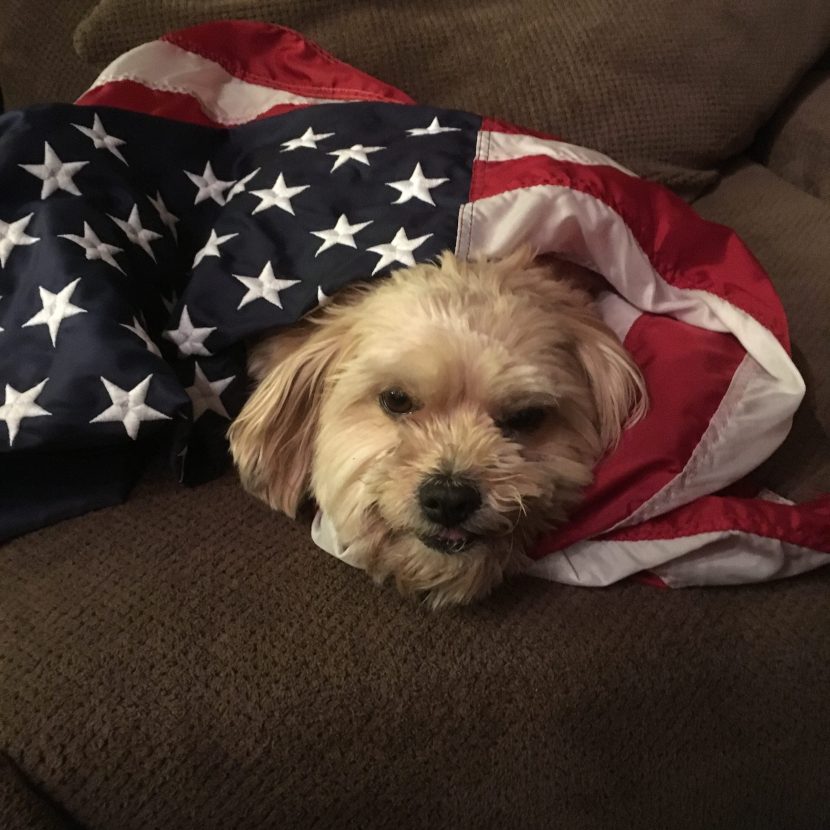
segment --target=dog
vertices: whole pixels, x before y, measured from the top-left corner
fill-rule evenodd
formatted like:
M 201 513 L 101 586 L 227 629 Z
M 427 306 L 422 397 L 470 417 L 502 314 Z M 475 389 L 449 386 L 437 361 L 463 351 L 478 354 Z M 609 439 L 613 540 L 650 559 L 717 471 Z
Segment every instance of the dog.
M 294 328 L 263 339 L 249 353 L 249 371 L 257 386 L 229 430 L 230 448 L 244 488 L 293 519 L 306 496 L 314 499 L 352 554 L 378 583 L 392 577 L 402 593 L 420 595 L 434 608 L 469 603 L 487 596 L 508 574 L 521 571 L 528 564 L 527 551 L 543 532 L 561 523 L 589 483 L 597 460 L 617 443 L 625 427 L 643 415 L 648 404 L 644 382 L 636 364 L 597 314 L 589 289 L 598 276 L 562 260 L 539 260 L 525 247 L 499 260 L 465 261 L 445 252 L 434 264 L 418 264 L 395 271 L 387 278 L 350 286 Z

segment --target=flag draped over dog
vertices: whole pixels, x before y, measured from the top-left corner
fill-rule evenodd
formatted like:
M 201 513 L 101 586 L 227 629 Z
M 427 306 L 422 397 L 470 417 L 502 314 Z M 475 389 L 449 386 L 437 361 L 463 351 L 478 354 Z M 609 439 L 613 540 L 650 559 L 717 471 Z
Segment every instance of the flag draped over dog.
M 639 179 L 599 153 L 469 113 L 418 106 L 403 93 L 334 59 L 290 29 L 247 22 L 223 22 L 187 29 L 134 49 L 111 64 L 77 104 L 36 107 L 0 118 L 0 539 L 124 499 L 144 455 L 168 445 L 182 481 L 197 482 L 218 473 L 228 461 L 224 433 L 246 396 L 245 342 L 266 331 L 298 321 L 350 282 L 437 257 L 445 249 L 467 258 L 505 254 L 523 241 L 602 272 L 613 289 L 600 302 L 601 313 L 640 365 L 650 392 L 651 410 L 597 469 L 597 478 L 573 520 L 536 547 L 534 573 L 579 585 L 603 585 L 644 571 L 668 585 L 744 582 L 790 575 L 830 562 L 830 498 L 799 506 L 771 497 L 742 498 L 723 494 L 781 444 L 805 391 L 790 357 L 785 317 L 767 276 L 732 231 L 702 220 L 667 190 Z

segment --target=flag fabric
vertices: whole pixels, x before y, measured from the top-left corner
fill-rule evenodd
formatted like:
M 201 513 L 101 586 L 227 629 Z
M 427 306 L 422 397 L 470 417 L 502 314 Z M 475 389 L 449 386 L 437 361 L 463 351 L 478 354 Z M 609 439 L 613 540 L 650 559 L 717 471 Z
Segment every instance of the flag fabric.
M 641 180 L 601 153 L 474 114 L 416 105 L 406 94 L 338 61 L 292 30 L 260 23 L 223 21 L 180 31 L 134 49 L 111 64 L 76 104 L 35 107 L 0 117 L 0 539 L 124 499 L 145 456 L 167 446 L 180 480 L 195 484 L 219 473 L 228 462 L 225 431 L 246 398 L 245 344 L 265 331 L 295 323 L 352 282 L 433 258 L 445 249 L 467 258 L 505 254 L 523 242 L 602 272 L 613 290 L 601 299 L 600 312 L 642 368 L 652 408 L 598 467 L 596 480 L 572 521 L 538 543 L 532 572 L 552 580 L 601 586 L 644 571 L 659 585 L 744 583 L 795 574 L 830 562 L 830 497 L 797 506 L 768 494 L 748 498 L 725 494 L 784 441 L 805 386 L 790 357 L 786 318 L 767 275 L 732 231 L 704 221 L 665 188 Z

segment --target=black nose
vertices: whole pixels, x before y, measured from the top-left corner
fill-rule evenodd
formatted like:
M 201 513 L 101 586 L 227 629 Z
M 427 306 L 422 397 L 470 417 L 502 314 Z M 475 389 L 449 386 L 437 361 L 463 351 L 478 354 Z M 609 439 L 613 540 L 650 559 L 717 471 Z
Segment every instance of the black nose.
M 461 523 L 476 511 L 481 504 L 481 497 L 477 488 L 468 482 L 444 476 L 433 476 L 425 480 L 419 488 L 418 497 L 424 515 L 431 521 L 446 527 L 453 527 Z

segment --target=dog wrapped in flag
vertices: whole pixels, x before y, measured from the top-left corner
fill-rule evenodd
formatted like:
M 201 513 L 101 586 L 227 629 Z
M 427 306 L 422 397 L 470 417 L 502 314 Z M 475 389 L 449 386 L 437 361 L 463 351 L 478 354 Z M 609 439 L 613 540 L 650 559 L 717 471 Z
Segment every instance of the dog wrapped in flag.
M 782 443 L 805 389 L 790 356 L 786 320 L 769 278 L 732 231 L 704 221 L 664 188 L 641 180 L 600 153 L 473 114 L 418 106 L 401 92 L 337 61 L 289 29 L 247 22 L 220 22 L 180 31 L 133 50 L 112 63 L 75 105 L 53 105 L 5 114 L 0 121 L 0 538 L 9 537 L 125 498 L 143 456 L 162 445 L 169 446 L 181 479 L 192 484 L 218 473 L 229 459 L 225 434 L 247 399 L 246 343 L 298 322 L 354 283 L 434 260 L 447 250 L 460 261 L 495 261 L 524 246 L 597 271 L 612 289 L 597 302 L 601 315 L 638 366 L 649 393 L 649 411 L 603 459 L 571 520 L 543 536 L 530 551 L 530 573 L 578 585 L 600 587 L 639 573 L 670 586 L 751 582 L 796 574 L 830 562 L 830 498 L 796 506 L 767 494 L 739 498 L 728 491 Z M 349 550 L 326 515 L 319 515 L 313 531 L 320 545 L 349 561 Z

